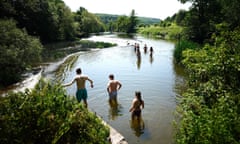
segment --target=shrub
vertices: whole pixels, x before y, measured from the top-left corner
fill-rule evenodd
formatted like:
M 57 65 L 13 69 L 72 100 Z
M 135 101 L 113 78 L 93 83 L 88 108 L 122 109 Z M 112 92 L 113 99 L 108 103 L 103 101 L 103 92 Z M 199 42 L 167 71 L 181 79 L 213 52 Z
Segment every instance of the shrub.
M 78 143 L 85 144 L 98 143 L 102 144 L 107 142 L 106 140 L 109 134 L 109 129 L 103 125 L 101 121 L 97 116 L 90 112 L 74 99 L 66 95 L 64 90 L 62 89 L 60 85 L 52 85 L 48 83 L 41 81 L 32 92 L 26 91 L 23 93 L 10 93 L 5 97 L 1 97 L 0 104 L 0 143 L 69 143 Z
M 177 45 L 176 43 L 174 51 L 173 55 L 174 53 L 174 58 L 177 63 L 181 63 L 181 62 L 183 58 L 182 53 L 184 50 L 191 49 L 198 49 L 200 46 L 196 43 L 190 41 L 184 40 L 178 40 Z
M 236 144 L 240 142 L 240 129 L 239 131 L 240 123 L 240 106 L 239 108 L 240 100 L 239 98 L 240 94 L 239 84 L 240 86 L 240 65 L 239 67 L 240 60 L 239 53 L 240 55 L 239 45 L 240 45 L 239 41 L 240 35 L 239 36 L 240 29 L 237 29 L 232 32 L 223 32 L 220 36 L 216 37 L 215 44 L 214 46 L 206 44 L 201 50 L 187 50 L 183 52 L 184 59 L 182 62 L 187 70 L 189 75 L 188 81 L 189 87 L 180 100 L 177 110 L 180 121 L 177 126 L 176 142 L 180 144 L 224 144 L 228 143 L 232 144 Z

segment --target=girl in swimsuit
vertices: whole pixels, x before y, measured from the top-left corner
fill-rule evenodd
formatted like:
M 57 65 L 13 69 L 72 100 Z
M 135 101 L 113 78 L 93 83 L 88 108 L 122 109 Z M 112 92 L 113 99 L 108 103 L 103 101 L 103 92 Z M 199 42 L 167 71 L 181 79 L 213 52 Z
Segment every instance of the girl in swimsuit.
M 136 91 L 135 93 L 135 97 L 132 102 L 132 105 L 129 111 L 130 112 L 132 112 L 132 118 L 133 120 L 136 116 L 138 120 L 139 118 L 140 120 L 141 115 L 141 111 L 144 107 L 144 102 L 141 97 L 141 93 L 140 91 Z

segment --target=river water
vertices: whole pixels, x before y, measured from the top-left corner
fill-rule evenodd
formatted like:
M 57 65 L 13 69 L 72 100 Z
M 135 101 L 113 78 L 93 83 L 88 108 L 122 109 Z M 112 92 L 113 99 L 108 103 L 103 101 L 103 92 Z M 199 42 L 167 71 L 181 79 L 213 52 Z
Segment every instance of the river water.
M 174 113 L 176 106 L 176 98 L 179 93 L 179 87 L 183 81 L 182 70 L 173 64 L 173 55 L 174 43 L 161 40 L 156 40 L 137 36 L 133 39 L 119 38 L 115 35 L 105 35 L 103 36 L 93 36 L 89 38 L 91 40 L 117 43 L 119 46 L 103 49 L 91 49 L 93 50 L 78 53 L 68 58 L 59 70 L 52 74 L 46 74 L 46 77 L 54 78 L 55 77 L 60 77 L 63 83 L 70 82 L 75 75 L 75 71 L 78 67 L 82 68 L 83 74 L 88 75 L 94 82 L 94 88 L 90 88 L 90 84 L 87 83 L 89 109 L 96 112 L 99 115 L 108 123 L 125 137 L 129 144 L 169 144 L 173 142 L 173 137 L 174 127 L 172 123 L 174 119 Z M 143 99 L 145 103 L 145 107 L 142 112 L 142 121 L 137 124 L 132 122 L 129 109 L 136 90 L 141 91 Z M 114 74 L 116 79 L 122 83 L 122 87 L 118 93 L 118 107 L 112 107 L 108 101 L 108 95 L 106 89 L 109 74 Z M 140 43 L 141 59 L 137 58 L 133 45 L 135 43 Z M 143 47 L 145 43 L 148 47 L 152 46 L 154 50 L 153 56 L 150 58 L 149 51 L 144 54 Z M 75 97 L 76 87 L 75 84 L 66 88 L 68 94 Z

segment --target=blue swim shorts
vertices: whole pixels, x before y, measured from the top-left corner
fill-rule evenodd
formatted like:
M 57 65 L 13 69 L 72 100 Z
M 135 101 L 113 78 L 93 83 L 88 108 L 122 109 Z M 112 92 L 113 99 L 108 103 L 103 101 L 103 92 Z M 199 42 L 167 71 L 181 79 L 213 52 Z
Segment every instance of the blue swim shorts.
M 84 100 L 86 100 L 88 95 L 87 96 L 87 91 L 84 87 L 84 89 L 78 89 L 76 93 L 76 97 L 79 102 L 81 102 L 82 98 Z
M 110 99 L 116 99 L 117 97 L 117 91 L 114 91 L 110 93 L 109 94 Z

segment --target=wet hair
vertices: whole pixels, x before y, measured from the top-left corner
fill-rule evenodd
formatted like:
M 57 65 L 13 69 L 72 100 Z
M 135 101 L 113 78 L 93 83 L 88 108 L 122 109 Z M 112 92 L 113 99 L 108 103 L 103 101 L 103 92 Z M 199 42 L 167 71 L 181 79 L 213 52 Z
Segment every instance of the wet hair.
M 77 68 L 76 71 L 77 74 L 81 74 L 82 73 L 81 68 Z
M 141 92 L 140 91 L 136 91 L 135 93 L 135 97 L 136 96 L 138 100 L 142 101 L 141 94 Z
M 110 79 L 114 79 L 114 75 L 112 74 L 110 74 L 109 77 Z

